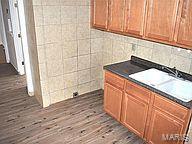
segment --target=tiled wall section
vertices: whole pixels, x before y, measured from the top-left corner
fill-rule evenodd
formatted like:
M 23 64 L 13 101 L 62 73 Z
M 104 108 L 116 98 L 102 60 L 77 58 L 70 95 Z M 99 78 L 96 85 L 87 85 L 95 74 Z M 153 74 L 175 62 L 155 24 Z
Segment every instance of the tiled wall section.
M 95 90 L 100 89 L 102 84 L 102 59 L 103 37 L 104 36 L 103 32 L 92 29 L 90 29 L 90 0 L 33 0 L 33 4 L 35 23 L 39 64 L 41 83 L 41 85 L 45 107 L 49 105 L 65 99 L 72 98 L 73 92 L 79 92 L 79 94 L 83 94 Z
M 124 61 L 130 59 L 130 56 L 133 55 L 152 61 L 157 63 L 171 67 L 175 67 L 180 70 L 184 72 L 192 74 L 192 52 L 188 50 L 183 49 L 179 49 L 176 47 L 166 45 L 147 41 L 134 38 L 110 33 L 104 32 L 104 37 L 103 58 L 103 65 Z

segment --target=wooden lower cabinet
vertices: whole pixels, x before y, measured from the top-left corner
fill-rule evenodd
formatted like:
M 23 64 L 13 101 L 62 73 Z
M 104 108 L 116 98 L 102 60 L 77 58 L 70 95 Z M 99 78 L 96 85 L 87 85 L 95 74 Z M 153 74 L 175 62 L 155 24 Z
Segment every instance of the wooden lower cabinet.
M 183 122 L 181 122 L 175 119 L 174 117 L 164 113 L 159 110 L 155 109 L 152 111 L 150 127 L 148 133 L 148 142 L 151 144 L 181 144 L 182 142 L 182 141 L 177 140 L 173 138 L 175 135 L 176 134 L 181 135 L 183 131 L 184 126 Z
M 112 116 L 119 121 L 120 121 L 121 108 L 121 104 L 123 95 L 123 91 L 122 91 L 107 83 L 105 83 L 104 99 L 104 107 L 105 111 L 111 115 Z
M 191 110 L 158 94 L 154 93 L 147 89 L 132 82 L 126 80 L 116 75 L 106 71 L 105 79 L 104 94 L 104 107 L 105 111 L 119 121 L 130 130 L 151 144 L 182 144 L 183 141 L 177 139 L 173 140 L 177 135 L 180 136 L 187 134 L 187 130 L 191 116 Z
M 145 129 L 146 125 L 147 116 L 148 112 L 148 104 L 138 99 L 133 96 L 126 94 L 125 93 L 124 98 L 122 104 L 122 114 L 121 121 L 127 128 L 131 130 L 138 135 L 143 138 L 144 136 Z

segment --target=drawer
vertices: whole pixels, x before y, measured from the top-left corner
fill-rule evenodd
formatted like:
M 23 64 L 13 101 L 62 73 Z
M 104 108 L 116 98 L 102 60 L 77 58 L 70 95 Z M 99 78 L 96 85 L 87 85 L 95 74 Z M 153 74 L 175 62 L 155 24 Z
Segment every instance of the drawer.
M 142 87 L 137 85 L 137 84 L 127 81 L 126 82 L 125 90 L 126 92 L 127 93 L 142 100 L 147 103 L 149 103 L 151 98 L 151 92 L 148 90 Z
M 117 88 L 121 89 L 122 91 L 124 88 L 124 79 L 120 77 L 115 74 L 109 72 L 105 72 L 105 82 L 110 84 Z
M 172 101 L 164 97 L 157 94 L 155 94 L 154 105 L 156 107 L 163 111 L 168 113 L 169 114 L 174 116 L 182 120 L 185 120 L 187 118 L 188 114 L 188 109 L 183 106 L 180 105 L 175 102 Z

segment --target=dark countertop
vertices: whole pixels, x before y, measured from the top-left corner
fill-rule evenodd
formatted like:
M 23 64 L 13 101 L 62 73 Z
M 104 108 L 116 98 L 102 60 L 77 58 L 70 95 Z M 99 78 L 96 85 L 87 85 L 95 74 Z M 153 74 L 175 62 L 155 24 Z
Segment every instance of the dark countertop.
M 150 86 L 133 79 L 130 77 L 129 76 L 129 75 L 146 70 L 151 68 L 155 68 L 161 70 L 162 65 L 157 64 L 143 59 L 132 56 L 131 60 L 129 61 L 125 61 L 123 62 L 110 65 L 104 66 L 104 70 L 106 70 L 118 75 L 135 83 L 148 89 L 169 99 L 181 105 L 186 107 L 187 108 L 192 109 L 192 101 L 188 102 L 184 102 L 168 94 L 161 91 Z M 182 74 L 185 78 L 186 79 L 191 81 L 192 80 L 192 76 L 188 74 L 181 72 Z

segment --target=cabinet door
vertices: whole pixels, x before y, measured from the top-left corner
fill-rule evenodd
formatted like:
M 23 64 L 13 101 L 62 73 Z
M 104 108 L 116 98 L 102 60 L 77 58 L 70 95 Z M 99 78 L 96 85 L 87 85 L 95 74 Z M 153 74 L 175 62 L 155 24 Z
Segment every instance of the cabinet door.
M 126 94 L 125 95 L 123 100 L 122 111 L 122 116 L 121 120 L 126 127 L 130 130 L 141 137 L 144 137 L 144 133 L 146 124 L 148 109 L 148 104 L 145 103 L 139 100 L 133 96 Z
M 166 114 L 165 113 L 158 110 L 154 109 L 152 113 L 151 121 L 148 133 L 148 140 L 150 144 L 179 144 L 183 142 L 171 139 L 171 135 L 172 136 L 175 134 L 182 134 L 183 128 L 184 127 L 182 123 L 176 120 L 172 117 Z
M 126 0 L 109 0 L 109 30 L 112 31 L 117 32 L 121 32 L 123 31 L 124 17 L 125 1 Z
M 179 4 L 179 0 L 149 0 L 148 8 L 148 12 L 146 26 L 146 34 L 145 34 L 147 38 L 154 40 L 156 39 L 157 40 L 167 41 L 168 42 L 173 41 L 174 31 L 175 31 L 176 21 Z
M 189 46 L 192 46 L 192 1 L 190 0 L 183 0 L 183 5 L 181 15 L 179 29 L 177 43 Z
M 108 15 L 108 0 L 92 0 L 92 26 L 97 28 L 106 29 L 107 29 Z
M 129 34 L 141 37 L 143 36 L 144 24 L 145 20 L 146 8 L 146 4 L 147 0 L 126 0 L 125 7 L 126 7 L 125 14 L 125 22 L 124 31 Z
M 123 92 L 122 91 L 107 83 L 105 83 L 104 96 L 104 107 L 105 111 L 111 115 L 112 116 L 119 121 L 120 121 L 121 108 L 121 104 L 123 95 Z

